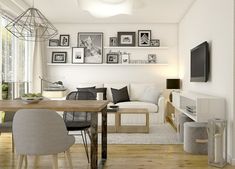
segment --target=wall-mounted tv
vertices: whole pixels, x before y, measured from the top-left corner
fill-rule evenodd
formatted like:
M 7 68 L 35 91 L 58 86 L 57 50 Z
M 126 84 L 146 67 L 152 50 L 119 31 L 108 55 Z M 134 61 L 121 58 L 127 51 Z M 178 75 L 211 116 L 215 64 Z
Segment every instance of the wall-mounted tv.
M 207 42 L 204 42 L 192 49 L 191 50 L 191 71 L 190 82 L 207 82 L 209 77 L 210 62 L 209 59 L 210 59 L 209 54 L 209 46 Z

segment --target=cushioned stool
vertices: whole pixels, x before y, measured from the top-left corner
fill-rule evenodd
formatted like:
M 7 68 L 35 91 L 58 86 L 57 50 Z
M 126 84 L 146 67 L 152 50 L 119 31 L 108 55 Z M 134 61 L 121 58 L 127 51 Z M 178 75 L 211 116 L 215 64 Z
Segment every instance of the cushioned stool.
M 184 151 L 194 154 L 207 154 L 208 150 L 208 146 L 207 141 L 208 137 L 207 130 L 207 123 L 195 122 L 188 122 L 184 123 Z
M 177 127 L 177 133 L 178 139 L 180 142 L 184 142 L 184 123 L 187 122 L 192 122 L 193 120 L 189 118 L 189 117 L 182 113 L 178 114 L 178 115 L 177 119 L 178 118 L 177 122 L 178 120 Z

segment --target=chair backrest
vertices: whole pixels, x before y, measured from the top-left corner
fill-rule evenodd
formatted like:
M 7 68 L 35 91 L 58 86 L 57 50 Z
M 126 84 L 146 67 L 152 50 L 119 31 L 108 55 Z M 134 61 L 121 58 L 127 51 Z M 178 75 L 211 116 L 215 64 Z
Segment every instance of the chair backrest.
M 73 91 L 71 92 L 67 95 L 66 100 L 96 100 L 96 93 L 91 90 L 87 90 L 83 89 L 85 90 Z M 63 117 L 65 121 L 72 121 L 89 122 L 91 119 L 91 114 L 86 112 L 64 112 L 64 113 Z
M 14 117 L 13 124 L 13 135 L 17 154 L 39 155 L 43 155 L 56 154 L 60 152 L 65 151 L 66 146 L 68 146 L 68 132 L 65 125 L 63 120 L 57 112 L 52 110 L 42 109 L 24 109 L 17 111 Z

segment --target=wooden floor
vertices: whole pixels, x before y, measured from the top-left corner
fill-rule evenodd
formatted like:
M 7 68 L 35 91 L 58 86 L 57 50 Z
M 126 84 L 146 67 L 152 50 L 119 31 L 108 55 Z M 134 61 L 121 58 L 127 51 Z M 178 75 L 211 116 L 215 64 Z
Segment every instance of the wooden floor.
M 207 165 L 207 156 L 191 155 L 184 152 L 181 145 L 108 145 L 108 159 L 106 163 L 106 169 L 177 169 L 181 168 L 190 169 L 217 169 Z M 14 169 L 15 167 L 17 156 L 11 152 L 11 135 L 7 134 L 2 134 L 0 137 L 0 169 Z M 71 149 L 71 154 L 73 162 L 74 169 L 88 169 L 89 167 L 88 163 L 86 158 L 84 149 L 82 145 L 74 145 Z M 40 157 L 37 163 L 34 167 L 34 157 L 28 157 L 28 169 L 35 168 L 40 169 L 52 169 L 52 162 L 50 156 L 44 156 Z M 67 164 L 64 157 L 63 152 L 59 156 L 59 169 L 67 169 Z M 235 169 L 235 166 L 226 165 L 225 169 Z

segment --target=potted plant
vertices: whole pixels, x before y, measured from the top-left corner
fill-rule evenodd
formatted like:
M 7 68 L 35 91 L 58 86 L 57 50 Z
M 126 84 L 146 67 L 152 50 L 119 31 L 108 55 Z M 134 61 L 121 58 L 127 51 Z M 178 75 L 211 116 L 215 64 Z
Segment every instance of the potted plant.
M 8 97 L 8 84 L 6 83 L 2 83 L 2 99 L 7 99 Z

